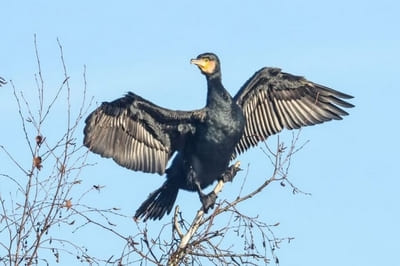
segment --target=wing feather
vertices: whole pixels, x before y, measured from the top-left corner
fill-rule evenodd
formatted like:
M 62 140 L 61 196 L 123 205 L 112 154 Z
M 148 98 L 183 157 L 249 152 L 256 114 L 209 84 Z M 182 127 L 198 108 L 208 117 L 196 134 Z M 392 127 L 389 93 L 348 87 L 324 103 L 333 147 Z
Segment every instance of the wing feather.
M 234 99 L 242 109 L 246 118 L 246 123 L 243 135 L 236 147 L 233 157 L 253 146 L 270 136 L 279 132 L 284 128 L 291 129 L 296 129 L 305 126 L 314 125 L 335 119 L 340 120 L 344 116 L 349 114 L 341 108 L 350 108 L 354 106 L 342 99 L 349 99 L 353 98 L 352 96 L 309 81 L 302 77 L 282 72 L 277 68 L 263 68 L 257 72 L 246 82 L 235 96 Z
M 120 165 L 133 170 L 154 173 L 163 174 L 168 161 L 174 152 L 180 149 L 182 144 L 187 134 L 193 134 L 193 131 L 183 131 L 178 128 L 195 128 L 194 124 L 199 121 L 200 110 L 190 112 L 174 111 L 159 107 L 148 101 L 132 93 L 128 93 L 125 97 L 116 100 L 112 102 L 105 102 L 87 117 L 86 121 L 84 145 L 88 147 L 92 152 L 99 154 L 103 157 L 112 158 Z

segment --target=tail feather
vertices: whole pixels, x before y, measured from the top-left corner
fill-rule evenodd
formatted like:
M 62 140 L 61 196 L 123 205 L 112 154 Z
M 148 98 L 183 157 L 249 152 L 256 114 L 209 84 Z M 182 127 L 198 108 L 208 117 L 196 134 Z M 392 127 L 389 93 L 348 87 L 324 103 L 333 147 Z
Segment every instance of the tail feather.
M 165 215 L 165 213 L 169 214 L 171 211 L 177 196 L 179 189 L 178 187 L 172 184 L 167 180 L 160 188 L 151 193 L 147 199 L 143 202 L 136 212 L 134 218 L 137 219 L 144 218 L 144 222 L 149 219 L 153 220 L 160 219 Z

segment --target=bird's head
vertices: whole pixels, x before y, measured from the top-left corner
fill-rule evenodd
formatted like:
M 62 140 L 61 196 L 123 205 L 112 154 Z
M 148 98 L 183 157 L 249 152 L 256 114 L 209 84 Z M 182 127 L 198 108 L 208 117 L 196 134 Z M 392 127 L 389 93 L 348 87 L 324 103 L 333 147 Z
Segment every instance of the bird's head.
M 220 75 L 220 63 L 218 58 L 215 54 L 211 53 L 205 53 L 198 55 L 197 58 L 191 60 L 190 62 L 198 66 L 202 73 L 208 77 L 219 75 Z

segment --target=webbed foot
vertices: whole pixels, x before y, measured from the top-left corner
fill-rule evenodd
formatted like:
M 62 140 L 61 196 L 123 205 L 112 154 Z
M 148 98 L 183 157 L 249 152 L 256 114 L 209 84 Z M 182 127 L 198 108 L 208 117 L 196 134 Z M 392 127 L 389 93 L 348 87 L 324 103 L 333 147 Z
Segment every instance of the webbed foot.
M 213 191 L 208 194 L 200 194 L 200 200 L 202 204 L 203 210 L 206 214 L 208 211 L 208 210 L 213 208 L 217 198 L 217 196 L 214 191 Z
M 222 175 L 222 181 L 223 179 L 224 183 L 229 182 L 231 182 L 235 176 L 236 176 L 237 172 L 241 170 L 240 166 L 240 162 L 238 160 L 236 163 L 232 165 L 228 168 L 227 169 Z

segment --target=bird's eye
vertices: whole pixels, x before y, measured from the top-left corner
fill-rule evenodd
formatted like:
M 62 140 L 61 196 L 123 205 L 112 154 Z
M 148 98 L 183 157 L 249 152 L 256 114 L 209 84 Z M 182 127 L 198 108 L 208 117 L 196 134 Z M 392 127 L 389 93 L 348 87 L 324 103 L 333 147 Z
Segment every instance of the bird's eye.
M 207 64 L 209 62 L 209 58 L 204 58 L 204 60 Z

